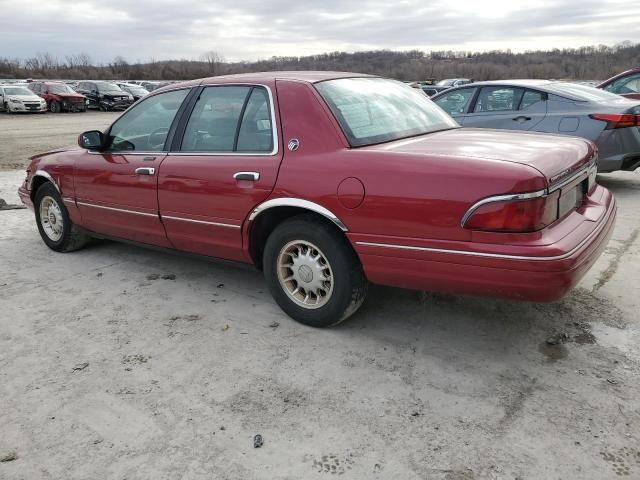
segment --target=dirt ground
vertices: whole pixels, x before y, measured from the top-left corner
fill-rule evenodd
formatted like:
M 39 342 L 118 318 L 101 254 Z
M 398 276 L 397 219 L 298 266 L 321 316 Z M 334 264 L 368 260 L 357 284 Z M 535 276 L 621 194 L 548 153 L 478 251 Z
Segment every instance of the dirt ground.
M 599 181 L 614 191 L 619 203 L 619 219 L 609 248 L 573 293 L 562 302 L 548 305 L 373 287 L 363 307 L 353 318 L 334 329 L 316 330 L 292 322 L 273 303 L 258 272 L 104 241 L 76 253 L 56 254 L 43 246 L 30 210 L 0 210 L 0 479 L 317 479 L 339 477 L 351 479 L 583 479 L 640 478 L 640 214 L 640 175 L 632 172 L 599 176 Z M 0 172 L 0 198 L 16 204 L 15 190 L 25 174 L 17 171 Z M 73 115 L 88 120 L 81 128 L 92 128 L 106 115 Z M 254 435 L 261 434 L 265 445 L 254 449 Z M 20 138 L 20 151 L 34 150 Z
M 84 131 L 95 129 L 101 130 L 110 125 L 120 113 L 88 111 L 84 113 L 34 114 L 30 113 L 18 114 L 0 113 L 0 170 L 15 169 L 20 169 L 28 165 L 28 159 L 32 155 L 64 146 L 77 144 L 78 135 Z

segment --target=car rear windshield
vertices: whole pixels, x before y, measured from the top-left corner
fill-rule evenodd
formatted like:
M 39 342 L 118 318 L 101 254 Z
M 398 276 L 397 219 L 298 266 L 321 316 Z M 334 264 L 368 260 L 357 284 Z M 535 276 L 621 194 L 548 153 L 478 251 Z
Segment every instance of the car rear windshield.
M 546 88 L 551 92 L 561 96 L 565 96 L 568 95 L 576 99 L 584 101 L 591 101 L 601 103 L 605 103 L 613 101 L 618 102 L 624 98 L 620 96 L 594 87 L 574 83 L 560 82 L 547 84 Z
M 453 119 L 428 99 L 421 90 L 412 88 L 398 81 L 376 78 L 346 78 L 320 82 L 315 85 L 337 119 L 351 146 L 355 147 L 380 143 L 457 127 L 459 126 Z

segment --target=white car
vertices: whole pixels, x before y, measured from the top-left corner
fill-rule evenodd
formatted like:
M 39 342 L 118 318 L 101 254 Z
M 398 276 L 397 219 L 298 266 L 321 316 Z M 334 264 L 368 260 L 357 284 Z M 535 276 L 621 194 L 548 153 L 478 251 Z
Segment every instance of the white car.
M 47 105 L 45 100 L 34 93 L 25 86 L 19 85 L 0 85 L 0 110 L 11 113 L 18 112 L 47 112 Z

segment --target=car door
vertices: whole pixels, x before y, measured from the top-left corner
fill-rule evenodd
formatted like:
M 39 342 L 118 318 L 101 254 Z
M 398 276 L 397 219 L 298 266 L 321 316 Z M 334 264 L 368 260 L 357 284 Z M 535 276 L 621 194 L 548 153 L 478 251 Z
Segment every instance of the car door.
M 5 95 L 3 87 L 0 86 L 0 111 L 5 111 L 6 107 L 5 106 Z
M 464 127 L 490 128 L 516 130 L 530 130 L 543 120 L 546 115 L 547 108 L 546 103 L 547 95 L 540 91 L 511 86 L 484 86 L 480 90 L 473 104 L 470 108 L 472 112 L 466 117 Z
M 433 99 L 436 104 L 455 119 L 460 125 L 465 125 L 465 123 L 472 100 L 477 90 L 474 86 L 467 88 L 462 88 L 451 90 L 447 90 L 446 93 L 439 94 L 435 99 Z
M 245 259 L 242 248 L 242 225 L 251 210 L 268 197 L 275 184 L 282 154 L 279 144 L 274 92 L 274 84 L 260 85 L 215 85 L 204 87 L 184 121 L 170 152 L 160 168 L 158 193 L 160 213 L 170 241 L 178 249 L 206 255 L 241 261 Z
M 121 116 L 105 134 L 105 147 L 99 152 L 87 151 L 76 161 L 74 175 L 76 203 L 81 213 L 84 228 L 100 233 L 155 245 L 171 247 L 158 213 L 157 181 L 158 170 L 166 154 L 165 142 L 172 124 L 181 105 L 190 89 L 178 89 L 149 97 Z

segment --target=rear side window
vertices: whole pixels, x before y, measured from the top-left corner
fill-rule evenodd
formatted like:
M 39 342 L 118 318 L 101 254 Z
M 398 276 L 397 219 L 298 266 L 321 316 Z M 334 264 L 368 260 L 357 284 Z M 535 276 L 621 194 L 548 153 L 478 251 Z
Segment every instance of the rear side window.
M 485 112 L 508 111 L 517 109 L 523 94 L 523 89 L 510 87 L 482 87 L 474 108 L 474 113 Z
M 530 90 L 525 90 L 524 94 L 523 94 L 519 110 L 523 110 L 532 106 L 540 102 L 544 101 L 545 95 L 541 92 Z
M 438 106 L 451 115 L 457 115 L 464 114 L 472 98 L 476 88 L 464 88 L 447 93 L 436 99 L 433 100 Z
M 273 129 L 269 97 L 265 87 L 235 86 L 208 86 L 201 94 L 188 121 L 182 142 L 181 151 L 188 152 L 228 153 L 232 152 L 267 153 L 273 151 Z

